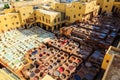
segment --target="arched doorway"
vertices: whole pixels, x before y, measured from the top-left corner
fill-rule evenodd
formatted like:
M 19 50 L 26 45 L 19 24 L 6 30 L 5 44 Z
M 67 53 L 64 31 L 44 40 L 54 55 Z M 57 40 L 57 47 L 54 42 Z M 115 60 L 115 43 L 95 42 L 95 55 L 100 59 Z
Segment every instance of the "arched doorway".
M 48 26 L 48 31 L 52 32 L 52 27 Z
M 42 23 L 42 27 L 45 31 L 46 30 L 46 26 L 43 24 Z
M 36 22 L 36 24 L 35 22 L 36 26 L 41 27 L 40 22 Z

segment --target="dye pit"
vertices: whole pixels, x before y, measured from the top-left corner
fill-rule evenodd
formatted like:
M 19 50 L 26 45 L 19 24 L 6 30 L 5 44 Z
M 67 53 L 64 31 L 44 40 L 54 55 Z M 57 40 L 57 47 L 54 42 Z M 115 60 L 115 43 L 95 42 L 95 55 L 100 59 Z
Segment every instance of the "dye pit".
M 102 27 L 103 25 L 94 25 L 94 20 L 92 25 L 88 22 L 82 23 L 76 23 L 70 26 L 65 27 L 61 28 L 61 35 L 56 35 L 55 37 L 54 33 L 49 32 L 40 28 L 41 27 L 35 26 L 34 26 L 28 29 L 16 29 L 5 32 L 0 34 L 0 60 L 4 66 L 8 68 L 17 75 L 21 75 L 20 78 L 27 80 L 42 80 L 43 77 L 48 74 L 52 77 L 57 80 L 93 80 L 101 69 L 101 65 L 107 48 L 113 43 L 116 38 L 119 31 L 119 29 L 111 26 L 110 22 Z M 67 30 L 72 30 L 68 33 L 70 34 L 66 34 Z

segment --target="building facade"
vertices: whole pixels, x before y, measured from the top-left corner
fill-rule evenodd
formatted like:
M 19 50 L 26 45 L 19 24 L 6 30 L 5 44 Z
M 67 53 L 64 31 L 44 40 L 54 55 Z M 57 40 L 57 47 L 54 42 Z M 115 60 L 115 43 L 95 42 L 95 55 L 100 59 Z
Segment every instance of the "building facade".
M 100 12 L 103 13 L 107 13 L 108 15 L 112 15 L 110 14 L 114 13 L 119 15 L 120 11 L 120 0 L 97 0 L 97 4 L 100 5 Z
M 0 18 L 0 32 L 5 32 L 3 31 L 9 30 L 15 28 L 23 27 L 24 28 L 30 27 L 34 25 L 40 26 L 41 27 L 47 30 L 54 31 L 52 30 L 60 28 L 62 23 L 64 22 L 62 21 L 61 20 L 61 13 L 59 12 L 54 11 L 50 11 L 42 9 L 34 9 L 33 6 L 24 6 L 26 7 L 21 7 L 15 8 L 5 9 L 2 13 L 1 11 Z
M 18 12 L 19 14 L 21 25 L 23 27 L 28 27 L 31 23 L 35 22 L 35 19 L 34 10 L 32 6 L 24 6 L 26 7 L 15 8 L 15 12 Z
M 74 23 L 75 21 L 86 20 L 92 18 L 93 16 L 97 16 L 98 10 L 99 10 L 99 6 L 96 5 L 96 1 L 94 0 L 92 1 L 81 1 L 83 2 L 78 1 L 74 1 L 70 3 L 66 3 L 56 2 L 52 4 L 54 5 L 51 5 L 49 10 L 43 9 L 33 8 L 39 3 L 34 2 L 35 1 L 21 2 L 11 2 L 11 8 L 9 9 L 5 9 L 3 12 L 4 15 L 1 15 L 0 16 L 2 16 L 1 19 L 2 22 L 1 23 L 1 31 L 3 31 L 8 30 L 13 28 L 11 28 L 13 25 L 14 23 L 12 21 L 18 21 L 16 22 L 20 24 L 18 25 L 19 24 L 15 25 L 17 24 L 14 25 L 16 28 L 20 27 L 24 27 L 26 28 L 32 26 L 33 24 L 36 25 L 40 26 L 47 30 L 54 31 L 54 29 L 59 29 L 65 22 L 70 23 Z M 11 18 L 7 18 L 10 17 L 6 15 L 12 15 L 13 13 L 18 16 L 16 17 L 18 18 L 14 18 L 18 20 L 12 20 Z M 6 22 L 7 20 L 2 20 L 3 19 L 4 19 L 4 17 L 10 20 L 11 21 Z M 6 26 L 10 26 L 9 28 Z M 30 3 L 33 2 L 35 3 Z M 25 5 L 27 6 L 24 6 Z M 25 7 L 22 7 L 23 6 Z
M 120 78 L 119 77 L 119 75 L 117 75 L 117 72 L 119 72 L 119 65 L 118 65 L 115 63 L 119 63 L 120 59 L 120 42 L 119 42 L 117 47 L 110 46 L 105 55 L 101 66 L 102 69 L 106 71 L 105 72 L 102 78 L 102 80 L 108 80 L 108 78 L 111 80 L 115 78 L 116 79 Z
M 67 21 L 65 22 L 72 23 L 76 21 L 85 20 L 92 18 L 93 16 L 97 16 L 97 14 L 99 10 L 99 6 L 96 5 L 96 1 L 94 0 L 92 1 L 77 1 L 69 3 L 63 3 L 57 2 L 53 4 L 55 5 L 52 5 L 52 9 L 56 11 L 58 11 L 62 13 L 63 13 L 63 19 L 64 19 Z
M 113 55 L 119 55 L 120 53 L 120 48 L 115 48 L 117 47 L 110 46 L 104 57 L 103 62 L 101 68 L 105 70 L 109 67 L 108 65 L 112 59 Z
M 21 26 L 20 19 L 18 13 L 10 13 L 6 14 L 1 14 L 0 17 L 0 32 L 4 32 L 4 31 L 17 28 Z
M 50 11 L 42 9 L 39 9 L 35 10 L 36 15 L 36 19 L 37 25 L 38 25 L 47 30 L 54 31 L 52 30 L 57 29 L 61 27 L 61 21 L 62 23 L 61 18 L 61 13 L 60 12 Z

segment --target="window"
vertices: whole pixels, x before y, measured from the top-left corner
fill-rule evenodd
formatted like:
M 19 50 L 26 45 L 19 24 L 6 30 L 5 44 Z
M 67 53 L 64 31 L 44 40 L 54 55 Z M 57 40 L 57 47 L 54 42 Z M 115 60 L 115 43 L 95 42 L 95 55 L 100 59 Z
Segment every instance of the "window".
M 46 18 L 46 23 L 48 23 L 48 20 Z
M 23 20 L 23 22 L 26 22 L 26 20 Z
M 4 20 L 7 20 L 5 17 Z
M 100 5 L 100 3 L 97 4 Z
M 106 60 L 107 63 L 109 63 L 109 60 Z
M 56 23 L 56 19 L 55 18 L 54 23 Z
M 75 8 L 75 4 L 73 7 Z
M 16 22 L 16 24 L 19 24 L 19 22 Z
M 25 13 L 23 13 L 23 16 L 25 16 Z
M 8 27 L 7 23 L 5 26 Z
M 39 19 L 41 20 L 41 16 Z
M 76 18 L 76 15 L 74 15 L 74 18 Z
M 70 16 L 68 16 L 68 20 L 70 20 Z
M 50 24 L 50 19 L 49 22 Z
M 105 7 L 107 8 L 109 6 L 106 5 Z
M 81 9 L 81 7 L 78 8 Z
M 31 12 L 28 13 L 31 15 Z
M 42 16 L 42 20 L 44 21 L 44 16 Z
M 14 16 L 14 18 L 17 18 L 17 16 Z
M 14 23 L 11 24 L 14 25 Z
M 66 16 L 66 20 L 69 20 L 69 16 Z
M 58 18 L 58 23 L 60 20 L 60 18 Z

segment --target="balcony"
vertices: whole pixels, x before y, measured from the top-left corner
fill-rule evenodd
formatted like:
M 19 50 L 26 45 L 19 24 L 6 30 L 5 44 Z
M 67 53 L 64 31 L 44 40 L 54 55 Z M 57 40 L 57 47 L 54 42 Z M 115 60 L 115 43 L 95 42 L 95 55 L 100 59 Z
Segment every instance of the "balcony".
M 25 21 L 28 23 L 33 23 L 37 20 L 34 18 L 29 18 Z

